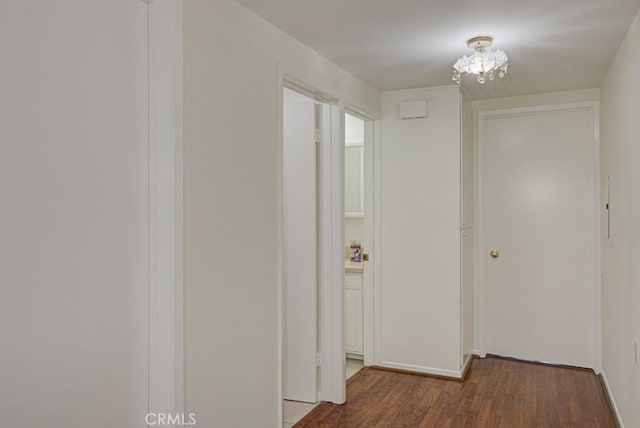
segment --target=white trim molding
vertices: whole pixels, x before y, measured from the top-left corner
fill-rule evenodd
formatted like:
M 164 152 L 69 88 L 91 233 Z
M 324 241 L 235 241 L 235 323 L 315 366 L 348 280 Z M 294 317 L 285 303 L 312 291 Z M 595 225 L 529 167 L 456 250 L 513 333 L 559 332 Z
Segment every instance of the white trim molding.
M 375 233 L 374 182 L 375 169 L 374 160 L 374 148 L 376 135 L 375 130 L 375 122 L 371 119 L 365 119 L 365 125 L 363 189 L 364 199 L 364 242 L 366 246 L 363 253 L 369 253 L 369 260 L 366 264 L 363 271 L 363 339 L 364 361 L 365 366 L 373 365 L 375 360 L 374 335 L 375 330 L 374 323 L 374 306 L 375 302 L 374 293 L 374 283 L 375 273 L 374 268 L 377 261 L 375 244 L 378 237 Z
M 373 302 L 372 329 L 373 333 L 372 356 L 365 355 L 373 365 L 382 364 L 378 357 L 381 356 L 381 333 L 382 325 L 381 321 L 382 307 L 381 303 L 382 299 L 381 285 L 382 261 L 383 256 L 382 243 L 382 220 L 381 222 L 382 210 L 381 185 L 382 183 L 382 131 L 381 120 L 376 120 L 373 125 L 373 145 L 372 149 L 373 163 L 372 194 L 373 202 L 372 215 L 374 240 L 373 247 L 373 285 L 372 298 Z
M 327 165 L 323 169 L 322 174 L 330 178 L 325 181 L 330 187 L 324 189 L 325 197 L 330 200 L 330 204 L 324 207 L 326 227 L 331 230 L 325 229 L 326 244 L 329 248 L 328 254 L 329 258 L 324 267 L 330 280 L 321 291 L 327 305 L 326 315 L 321 321 L 322 343 L 326 345 L 327 351 L 325 361 L 331 360 L 331 369 L 323 376 L 322 381 L 328 383 L 327 388 L 331 402 L 342 404 L 346 402 L 346 369 L 344 328 L 344 282 L 345 272 L 344 243 L 345 225 L 344 214 L 345 210 L 344 165 L 345 117 L 345 102 L 332 103 L 330 110 L 331 118 L 331 137 L 327 145 L 331 146 Z
M 183 125 L 182 120 L 183 98 L 183 0 L 144 1 L 148 4 L 149 76 L 149 305 L 149 395 L 148 412 L 178 414 L 184 412 L 183 282 Z
M 601 377 L 602 383 L 604 387 L 606 396 L 607 399 L 615 419 L 616 423 L 619 428 L 624 428 L 624 426 L 621 415 L 618 408 L 611 390 L 604 371 L 601 370 L 599 376 Z
M 283 92 L 285 85 L 283 68 L 278 64 L 277 71 L 277 87 L 276 92 L 277 106 L 276 134 L 277 150 L 277 175 L 276 179 L 277 195 L 276 253 L 277 265 L 276 269 L 277 301 L 277 362 L 277 403 L 277 421 L 278 427 L 283 425 L 284 421 L 283 407 L 284 393 L 284 369 L 285 363 L 284 359 L 285 335 L 284 315 L 285 307 L 284 295 L 285 291 L 284 278 L 285 265 L 284 248 L 284 122 L 284 107 Z
M 602 262 L 602 218 L 601 203 L 602 197 L 601 193 L 600 142 L 600 101 L 595 101 L 591 103 L 593 126 L 593 161 L 594 181 L 593 185 L 594 219 L 594 232 L 595 230 L 593 255 L 595 262 L 593 266 L 594 284 L 595 288 L 594 309 L 594 331 L 595 335 L 594 342 L 594 371 L 598 376 L 602 371 Z
M 386 368 L 409 371 L 419 373 L 429 374 L 431 375 L 440 376 L 457 379 L 462 379 L 464 372 L 463 370 L 451 370 L 434 368 L 425 366 L 421 366 L 409 364 L 392 362 L 388 361 L 382 361 L 380 367 Z
M 461 371 L 461 378 L 465 377 L 468 370 L 469 369 L 474 358 L 474 353 L 469 353 L 471 354 L 468 354 L 462 366 Z
M 601 249 L 600 174 L 599 159 L 600 153 L 599 130 L 599 101 L 594 101 L 563 104 L 556 104 L 495 110 L 479 110 L 477 117 L 478 121 L 474 128 L 478 131 L 476 140 L 478 149 L 475 157 L 476 167 L 477 195 L 475 210 L 477 214 L 478 229 L 477 234 L 478 245 L 474 248 L 475 253 L 474 260 L 478 264 L 477 281 L 478 287 L 477 302 L 474 321 L 477 326 L 475 341 L 477 349 L 473 351 L 483 359 L 489 351 L 487 347 L 488 321 L 487 310 L 487 270 L 486 257 L 482 257 L 487 251 L 486 234 L 485 203 L 486 191 L 485 187 L 486 155 L 486 124 L 487 120 L 496 118 L 555 112 L 576 111 L 587 111 L 591 113 L 593 130 L 592 143 L 592 150 L 593 162 L 592 168 L 593 180 L 592 186 L 593 190 L 592 199 L 593 205 L 593 256 L 594 264 L 592 274 L 593 279 L 594 315 L 594 324 L 591 328 L 594 334 L 592 354 L 594 372 L 598 374 L 601 370 L 601 328 L 600 324 L 601 316 L 600 310 L 601 304 Z

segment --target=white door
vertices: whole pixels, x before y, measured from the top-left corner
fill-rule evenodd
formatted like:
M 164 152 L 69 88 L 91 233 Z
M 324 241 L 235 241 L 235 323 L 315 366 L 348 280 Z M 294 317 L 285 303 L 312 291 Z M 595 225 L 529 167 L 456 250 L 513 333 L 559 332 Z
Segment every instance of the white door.
M 284 399 L 316 403 L 317 308 L 317 197 L 315 123 L 316 110 L 314 101 L 285 87 L 283 101 L 284 184 L 284 287 L 285 293 L 284 314 L 285 338 L 284 361 Z
M 594 367 L 594 241 L 595 237 L 593 116 L 590 110 L 566 110 L 553 112 L 524 114 L 487 118 L 485 125 L 485 247 L 480 250 L 486 266 L 487 351 L 493 354 L 586 367 Z M 489 255 L 493 248 L 500 253 L 496 259 Z

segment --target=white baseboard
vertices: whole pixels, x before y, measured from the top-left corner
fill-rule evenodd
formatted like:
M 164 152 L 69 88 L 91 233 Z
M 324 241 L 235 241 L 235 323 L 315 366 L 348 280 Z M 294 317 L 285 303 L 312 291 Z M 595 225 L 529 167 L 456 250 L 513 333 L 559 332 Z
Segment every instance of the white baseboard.
M 480 351 L 479 349 L 471 349 L 471 353 L 472 355 L 481 356 Z
M 474 355 L 472 352 L 471 354 L 467 355 L 467 357 L 462 367 L 461 374 L 461 378 L 464 378 L 469 368 Z
M 614 414 L 616 424 L 620 428 L 624 428 L 624 425 L 613 395 L 606 377 L 604 370 L 603 369 L 600 373 L 601 378 L 605 387 L 605 391 L 607 395 L 607 398 L 612 409 Z
M 429 374 L 439 376 L 461 379 L 463 375 L 463 372 L 459 370 L 452 370 L 440 369 L 429 367 L 400 363 L 391 362 L 387 361 L 382 361 L 380 366 L 383 367 L 394 369 L 410 371 L 421 373 Z

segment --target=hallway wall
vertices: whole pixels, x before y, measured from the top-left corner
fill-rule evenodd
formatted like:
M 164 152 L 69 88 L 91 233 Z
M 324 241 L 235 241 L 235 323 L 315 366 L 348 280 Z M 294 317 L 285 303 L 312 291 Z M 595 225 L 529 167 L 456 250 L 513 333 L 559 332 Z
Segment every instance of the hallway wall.
M 461 345 L 460 271 L 461 115 L 460 89 L 456 86 L 383 93 L 383 116 L 381 124 L 380 172 L 381 176 L 380 203 L 381 228 L 379 261 L 381 273 L 376 315 L 377 323 L 376 365 L 453 376 L 460 373 Z M 403 120 L 398 118 L 398 105 L 404 101 L 428 100 L 428 118 Z
M 148 69 L 147 4 L 132 0 L 31 2 L 3 0 L 0 7 L 0 176 L 0 426 L 20 428 L 43 427 L 85 428 L 90 427 L 141 427 L 144 423 L 148 401 L 148 324 Z
M 611 240 L 609 244 L 603 239 L 602 253 L 603 257 L 602 319 L 603 368 L 625 427 L 640 427 L 640 367 L 634 363 L 634 339 L 640 340 L 640 138 L 638 123 L 638 109 L 640 94 L 637 71 L 640 67 L 640 14 L 632 25 L 602 84 L 601 95 L 601 156 L 602 194 L 605 199 L 607 192 L 607 176 L 611 177 L 610 192 Z M 603 209 L 603 231 L 607 230 L 607 212 Z
M 373 114 L 380 114 L 380 96 L 378 92 L 232 0 L 190 0 L 184 4 L 185 25 L 184 116 L 185 142 L 185 319 L 186 410 L 197 414 L 198 424 L 207 427 L 276 427 L 278 407 L 278 355 L 277 220 L 277 184 L 278 162 L 277 129 L 278 63 L 299 79 Z

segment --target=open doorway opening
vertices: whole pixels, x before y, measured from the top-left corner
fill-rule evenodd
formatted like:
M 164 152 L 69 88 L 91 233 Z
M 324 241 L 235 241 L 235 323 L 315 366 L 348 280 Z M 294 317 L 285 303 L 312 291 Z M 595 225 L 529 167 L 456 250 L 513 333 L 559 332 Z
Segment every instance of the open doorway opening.
M 372 338 L 373 321 L 371 316 L 373 312 L 373 287 L 371 263 L 372 258 L 373 236 L 370 205 L 372 197 L 372 158 L 373 122 L 354 112 L 346 111 L 345 118 L 344 181 L 345 211 L 344 215 L 345 259 L 345 279 L 344 302 L 345 316 L 344 327 L 345 349 L 345 374 L 347 380 L 366 365 L 371 365 L 373 349 Z
M 280 414 L 285 426 L 296 422 L 296 415 L 291 413 L 293 407 L 298 417 L 320 400 L 340 404 L 346 401 L 345 372 L 346 368 L 344 332 L 345 274 L 345 192 L 344 169 L 345 107 L 341 101 L 280 70 L 278 75 L 281 82 L 279 125 L 279 141 L 278 254 L 278 289 L 281 362 L 281 396 L 284 401 Z M 367 340 L 367 328 L 364 328 L 364 350 L 374 342 Z M 366 272 L 364 268 L 363 294 L 367 300 Z M 365 302 L 363 319 L 367 320 L 367 306 Z M 365 125 L 365 145 L 367 132 L 373 127 Z M 364 352 L 364 363 L 372 353 Z M 366 186 L 363 204 L 367 205 Z
M 364 296 L 363 291 L 364 251 L 364 120 L 346 112 L 345 117 L 345 152 L 344 156 L 345 170 L 345 281 L 345 354 L 346 380 L 364 366 Z
M 283 331 L 282 366 L 283 418 L 284 426 L 293 425 L 314 407 L 322 398 L 327 382 L 323 382 L 326 366 L 322 363 L 323 342 L 321 326 L 325 285 L 329 280 L 326 274 L 326 257 L 324 253 L 327 245 L 325 217 L 327 206 L 324 195 L 326 186 L 322 181 L 331 175 L 325 171 L 328 161 L 325 148 L 331 141 L 332 104 L 311 91 L 307 91 L 293 84 L 291 88 L 284 86 L 282 96 L 282 221 L 281 225 L 282 255 L 282 323 Z

